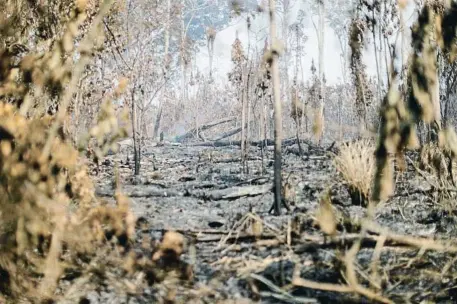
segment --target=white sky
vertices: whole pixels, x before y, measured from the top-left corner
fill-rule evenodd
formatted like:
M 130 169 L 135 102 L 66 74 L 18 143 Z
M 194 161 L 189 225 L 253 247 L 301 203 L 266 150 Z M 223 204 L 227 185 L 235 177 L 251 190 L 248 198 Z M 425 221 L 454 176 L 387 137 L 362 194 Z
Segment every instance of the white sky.
M 218 33 L 216 37 L 214 47 L 213 70 L 213 74 L 217 81 L 227 82 L 227 73 L 232 69 L 231 58 L 231 46 L 236 37 L 236 33 L 244 46 L 247 47 L 248 39 L 248 35 L 245 19 L 236 22 Z M 327 83 L 332 84 L 340 82 L 342 76 L 340 58 L 340 49 L 337 38 L 331 28 L 327 26 L 325 32 L 325 44 L 324 48 L 325 72 Z M 310 20 L 305 26 L 305 31 L 308 38 L 305 46 L 306 55 L 302 58 L 302 62 L 306 80 L 310 75 L 311 62 L 313 58 L 317 68 L 318 54 L 318 50 L 317 35 Z M 251 29 L 256 32 L 268 34 L 269 30 L 269 21 L 268 14 L 262 13 L 252 20 L 252 24 Z M 367 73 L 371 75 L 376 75 L 376 65 L 373 50 L 365 50 L 364 61 L 367 66 Z M 203 47 L 197 56 L 196 63 L 200 70 L 206 73 L 208 70 L 208 55 L 207 48 Z M 305 8 L 309 19 L 311 14 L 310 9 L 306 7 L 305 1 L 298 0 L 289 15 L 289 23 L 293 23 L 300 8 Z M 405 19 L 410 26 L 414 20 L 411 16 L 414 12 L 414 8 L 413 1 L 411 1 L 405 13 Z M 259 33 L 259 39 L 257 47 L 260 49 L 264 46 L 264 40 Z M 281 32 L 281 28 L 278 25 L 278 36 Z M 255 40 L 251 37 L 251 44 Z M 280 20 L 278 17 L 278 24 Z

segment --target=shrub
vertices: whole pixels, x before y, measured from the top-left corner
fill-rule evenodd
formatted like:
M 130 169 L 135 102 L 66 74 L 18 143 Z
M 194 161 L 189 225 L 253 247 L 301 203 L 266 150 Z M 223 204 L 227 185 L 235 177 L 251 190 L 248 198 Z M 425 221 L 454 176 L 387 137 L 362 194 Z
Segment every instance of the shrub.
M 366 205 L 371 192 L 371 187 L 374 175 L 375 165 L 375 158 L 374 154 L 375 150 L 375 146 L 372 141 L 366 139 L 356 141 L 342 144 L 337 155 L 334 156 L 334 163 L 338 172 L 339 172 L 348 186 L 348 190 L 352 200 L 353 204 L 359 204 Z

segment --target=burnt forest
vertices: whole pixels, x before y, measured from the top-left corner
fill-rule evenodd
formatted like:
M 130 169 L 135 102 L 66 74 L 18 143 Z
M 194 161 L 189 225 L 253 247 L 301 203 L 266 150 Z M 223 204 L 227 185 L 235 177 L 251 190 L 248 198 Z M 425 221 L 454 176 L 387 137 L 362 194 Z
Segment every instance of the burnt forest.
M 0 5 L 0 303 L 67 304 L 213 303 L 217 304 L 284 303 L 457 303 L 457 104 L 457 0 L 1 0 Z

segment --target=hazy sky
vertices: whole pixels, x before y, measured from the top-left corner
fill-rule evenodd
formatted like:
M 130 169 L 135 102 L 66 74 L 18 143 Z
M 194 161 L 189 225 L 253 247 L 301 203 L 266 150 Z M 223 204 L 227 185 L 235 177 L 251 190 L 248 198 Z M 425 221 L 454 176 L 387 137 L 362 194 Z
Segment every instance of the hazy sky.
M 214 46 L 213 73 L 217 81 L 227 81 L 226 75 L 232 69 L 231 58 L 231 46 L 236 37 L 236 33 L 244 46 L 247 47 L 248 35 L 245 19 L 233 22 L 232 25 L 217 33 Z M 325 45 L 324 49 L 325 67 L 325 74 L 328 84 L 336 83 L 340 81 L 342 75 L 341 70 L 340 53 L 340 49 L 337 38 L 331 28 L 327 25 L 325 33 Z M 310 76 L 311 61 L 314 60 L 317 67 L 318 53 L 317 35 L 309 18 L 305 30 L 308 39 L 305 45 L 306 55 L 302 58 L 302 62 L 305 73 L 305 79 Z M 259 33 L 258 48 L 262 48 L 264 44 L 264 40 L 262 39 L 269 30 L 269 21 L 268 14 L 263 13 L 256 16 L 252 23 L 252 31 Z M 369 46 L 364 55 L 364 61 L 367 66 L 367 72 L 372 75 L 376 75 L 376 65 L 373 51 Z M 293 23 L 296 19 L 297 14 L 300 8 L 304 8 L 310 18 L 311 12 L 305 1 L 298 0 L 289 15 L 289 23 Z M 202 71 L 208 71 L 208 53 L 206 47 L 203 47 L 197 57 L 197 64 Z M 415 19 L 410 17 L 414 11 L 414 6 L 411 2 L 405 14 L 405 18 L 410 25 Z M 255 38 L 251 35 L 251 44 Z M 280 26 L 278 28 L 278 35 L 281 31 Z M 316 15 L 313 20 L 318 20 Z

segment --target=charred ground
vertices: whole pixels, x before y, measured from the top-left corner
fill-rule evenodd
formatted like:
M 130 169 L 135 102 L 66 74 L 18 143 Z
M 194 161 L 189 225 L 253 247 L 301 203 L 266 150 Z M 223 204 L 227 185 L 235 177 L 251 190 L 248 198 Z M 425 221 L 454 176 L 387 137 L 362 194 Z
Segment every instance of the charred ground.
M 113 194 L 112 185 L 115 165 L 119 167 L 123 192 L 131 197 L 133 210 L 142 226 L 138 231 L 138 245 L 145 238 L 160 240 L 165 230 L 176 230 L 185 236 L 187 244 L 183 259 L 193 267 L 193 277 L 184 284 L 175 282 L 164 289 L 175 290 L 178 302 L 191 299 L 198 302 L 218 302 L 222 300 L 271 303 L 327 303 L 335 300 L 341 303 L 361 303 L 373 301 L 343 289 L 333 291 L 301 286 L 297 276 L 314 282 L 344 285 L 346 281 L 343 260 L 345 254 L 360 234 L 360 221 L 365 217 L 366 207 L 353 205 L 345 184 L 335 169 L 332 159 L 339 145 L 329 150 L 307 146 L 306 157 L 297 156 L 293 147 L 285 148 L 284 165 L 284 181 L 287 189 L 286 197 L 293 211 L 279 217 L 268 214 L 273 198 L 271 189 L 273 172 L 270 150 L 262 162 L 260 149 L 253 146 L 250 155 L 248 174 L 242 173 L 239 147 L 204 147 L 196 145 L 151 144 L 145 148 L 142 164 L 142 175 L 132 179 L 132 164 L 127 155 L 131 152 L 129 147 L 122 148 L 120 153 L 106 157 L 98 178 L 98 194 L 107 198 Z M 445 198 L 453 195 L 433 187 L 433 176 L 419 169 L 417 163 L 418 153 L 412 152 L 407 155 L 407 171 L 396 173 L 397 186 L 394 197 L 377 208 L 376 221 L 390 232 L 371 233 L 364 239 L 354 264 L 361 284 L 377 290 L 382 289 L 384 295 L 396 303 L 429 301 L 446 303 L 453 302 L 456 279 L 453 250 L 420 249 L 414 240 L 419 237 L 431 239 L 456 237 L 457 232 L 454 208 Z M 337 218 L 337 233 L 333 236 L 325 236 L 316 222 L 315 216 L 325 192 L 330 194 L 331 202 Z M 132 297 L 140 301 L 149 298 L 143 294 Z M 162 294 L 149 291 L 158 300 Z M 379 245 L 381 237 L 385 237 L 383 244 Z M 379 261 L 375 263 L 374 256 L 379 256 Z

